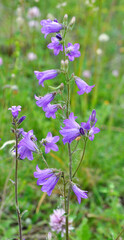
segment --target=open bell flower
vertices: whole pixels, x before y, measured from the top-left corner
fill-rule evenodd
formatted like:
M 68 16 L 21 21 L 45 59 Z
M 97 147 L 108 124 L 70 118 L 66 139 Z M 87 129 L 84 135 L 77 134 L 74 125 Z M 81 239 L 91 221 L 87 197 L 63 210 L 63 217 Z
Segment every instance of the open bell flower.
M 49 93 L 42 97 L 37 97 L 35 94 L 35 98 L 37 101 L 36 102 L 37 106 L 44 108 L 53 100 L 56 94 L 56 92 L 51 92 L 53 93 Z
M 66 57 L 67 55 L 70 61 L 74 61 L 74 58 L 80 57 L 81 55 L 80 50 L 79 52 L 80 45 L 77 43 L 76 43 L 73 45 L 72 43 L 68 43 L 67 47 L 65 47 Z
M 33 160 L 33 152 L 36 152 L 38 150 L 36 145 L 35 142 L 37 140 L 35 136 L 33 134 L 33 130 L 31 130 L 28 132 L 27 133 L 22 131 L 21 133 L 23 136 L 23 137 L 20 141 L 18 145 L 18 152 L 20 159 L 25 159 L 26 157 L 30 160 Z
M 59 110 L 57 109 L 61 109 L 62 108 L 60 104 L 55 104 L 51 105 L 50 103 L 44 108 L 43 109 L 44 113 L 45 111 L 45 116 L 48 118 L 52 117 L 54 120 L 56 117 L 55 113 Z
M 48 132 L 47 137 L 40 142 L 44 145 L 42 146 L 45 146 L 45 153 L 49 153 L 51 151 L 49 150 L 58 151 L 59 150 L 57 145 L 55 143 L 59 141 L 59 136 L 54 136 L 53 138 L 51 132 Z
M 47 19 L 48 20 L 43 20 L 40 22 L 43 27 L 42 26 L 41 32 L 46 35 L 45 36 L 44 35 L 45 39 L 48 34 L 58 32 L 63 29 L 63 25 L 59 23 L 58 22 L 56 19 L 52 21 L 53 20 Z
M 78 202 L 80 205 L 81 201 L 81 198 L 85 198 L 84 199 L 88 198 L 87 193 L 87 191 L 84 191 L 79 188 L 74 184 L 72 182 L 72 189 L 75 194 L 77 197 Z
M 12 116 L 15 118 L 19 117 L 18 116 L 19 111 L 21 111 L 21 106 L 19 105 L 20 106 L 15 107 L 17 106 L 13 106 L 10 108 L 7 109 L 10 110 L 11 110 Z
M 51 39 L 51 43 L 50 43 L 46 46 L 50 49 L 53 49 L 54 51 L 54 55 L 58 55 L 60 51 L 63 51 L 63 44 L 62 46 L 61 42 L 58 37 L 52 37 Z
M 50 69 L 52 70 L 47 70 L 42 72 L 36 71 L 34 71 L 34 73 L 36 76 L 36 77 L 39 81 L 39 85 L 43 85 L 41 86 L 44 87 L 44 81 L 47 80 L 55 78 L 58 74 L 60 72 L 58 70 Z
M 74 76 L 75 82 L 78 87 L 80 91 L 76 92 L 80 95 L 81 95 L 85 93 L 86 91 L 87 95 L 92 89 L 95 85 L 90 86 L 84 81 L 78 77 Z
M 37 178 L 38 178 L 37 183 L 37 185 L 42 185 L 41 191 L 46 192 L 47 192 L 48 196 L 50 196 L 58 181 L 61 174 L 61 172 L 57 172 L 55 169 L 48 169 L 50 168 L 42 170 L 38 167 L 38 164 L 36 167 L 36 172 L 34 172 L 34 177 Z
M 75 120 L 77 117 L 74 116 L 74 113 L 70 113 L 69 118 L 64 120 L 63 122 L 65 126 L 63 127 L 61 127 L 60 133 L 63 137 L 63 142 L 64 144 L 68 142 L 69 143 L 71 143 L 73 140 L 82 135 L 88 138 L 89 138 L 89 140 L 93 141 L 94 137 L 94 134 L 98 133 L 100 130 L 99 128 L 95 127 L 95 123 L 97 122 L 96 115 L 96 111 L 94 110 L 93 109 L 92 113 L 89 118 L 87 122 L 83 122 L 79 125 Z

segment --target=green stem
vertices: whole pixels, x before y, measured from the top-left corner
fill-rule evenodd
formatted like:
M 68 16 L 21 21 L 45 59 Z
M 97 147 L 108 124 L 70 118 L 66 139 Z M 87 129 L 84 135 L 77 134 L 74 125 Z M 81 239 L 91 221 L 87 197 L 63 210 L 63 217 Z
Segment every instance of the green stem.
M 19 230 L 19 234 L 20 240 L 22 240 L 22 231 L 21 222 L 21 218 L 19 206 L 18 201 L 18 138 L 16 130 L 17 130 L 16 123 L 15 124 L 15 131 L 16 145 L 16 157 L 15 161 L 16 159 L 15 164 L 15 200 L 16 208 L 18 219 Z
M 124 227 L 121 232 L 119 234 L 115 240 L 119 240 L 120 237 L 124 231 Z
M 86 138 L 84 141 L 84 146 L 81 158 L 79 163 L 72 177 L 73 179 L 76 174 L 83 160 L 85 152 L 87 140 Z

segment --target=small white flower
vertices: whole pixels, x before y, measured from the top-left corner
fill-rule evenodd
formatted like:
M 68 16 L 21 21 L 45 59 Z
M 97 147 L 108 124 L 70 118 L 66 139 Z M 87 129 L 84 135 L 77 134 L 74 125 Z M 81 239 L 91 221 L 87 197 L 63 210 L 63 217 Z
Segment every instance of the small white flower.
M 30 19 L 35 18 L 41 17 L 40 16 L 41 14 L 39 8 L 35 6 L 33 7 L 28 9 L 27 17 Z
M 119 75 L 119 74 L 118 70 L 114 70 L 113 69 L 112 74 L 114 77 L 118 77 Z
M 28 22 L 29 27 L 32 28 L 38 29 L 40 25 L 38 21 L 34 20 L 32 20 Z
M 97 56 L 98 55 L 102 55 L 103 52 L 102 49 L 98 48 L 96 51 Z
M 20 16 L 19 15 L 16 19 L 16 21 L 19 27 L 22 27 L 24 23 L 24 19 Z
M 88 70 L 84 70 L 82 74 L 83 76 L 83 77 L 87 78 L 91 78 L 91 72 Z
M 98 37 L 100 38 L 98 38 L 100 42 L 105 42 L 109 41 L 110 37 L 105 33 L 103 33 Z
M 28 53 L 27 57 L 29 61 L 32 61 L 37 59 L 37 55 L 35 53 L 31 52 L 29 53 Z
M 67 4 L 68 3 L 64 2 L 59 4 L 55 7 L 58 8 L 65 7 Z

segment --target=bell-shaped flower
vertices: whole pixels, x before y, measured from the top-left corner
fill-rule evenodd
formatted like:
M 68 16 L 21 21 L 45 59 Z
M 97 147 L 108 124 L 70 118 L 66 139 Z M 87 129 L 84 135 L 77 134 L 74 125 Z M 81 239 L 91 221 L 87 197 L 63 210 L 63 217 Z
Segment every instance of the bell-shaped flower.
M 51 39 L 51 43 L 50 43 L 46 46 L 50 49 L 53 49 L 54 51 L 54 55 L 58 55 L 60 51 L 63 51 L 63 46 L 60 41 L 57 37 L 52 37 Z
M 37 178 L 38 178 L 37 183 L 37 185 L 42 185 L 41 191 L 46 192 L 47 192 L 48 196 L 50 196 L 58 181 L 60 176 L 61 172 L 57 172 L 56 170 L 52 169 L 45 169 L 43 170 L 39 169 L 38 164 L 36 167 L 36 172 L 34 172 L 34 177 Z
M 30 160 L 33 160 L 33 152 L 36 152 L 38 150 L 36 145 L 34 141 L 36 141 L 37 140 L 35 136 L 33 134 L 33 130 L 30 130 L 30 131 L 26 133 L 27 132 L 24 132 L 20 133 L 24 136 L 23 137 L 20 141 L 18 145 L 18 152 L 20 159 L 25 159 L 26 157 Z
M 55 112 L 56 114 L 57 110 L 62 108 L 60 104 L 55 104 L 51 105 L 50 103 L 44 108 L 43 109 L 44 113 L 45 111 L 45 116 L 48 118 L 52 117 L 54 120 L 56 117 Z
M 49 153 L 51 151 L 49 150 L 58 151 L 59 150 L 57 145 L 55 143 L 59 141 L 59 136 L 54 136 L 53 138 L 51 132 L 48 132 L 47 137 L 40 142 L 44 145 L 42 146 L 45 146 L 45 153 Z
M 55 78 L 58 74 L 60 72 L 58 70 L 50 69 L 52 70 L 47 70 L 42 72 L 36 71 L 34 71 L 34 73 L 36 76 L 36 77 L 39 81 L 39 85 L 43 85 L 41 86 L 44 87 L 44 81 L 47 80 Z
M 80 91 L 76 92 L 80 95 L 81 95 L 85 93 L 86 91 L 87 95 L 92 89 L 95 85 L 90 86 L 84 81 L 78 77 L 75 76 L 75 78 L 74 76 L 75 82 L 78 87 Z
M 67 47 L 65 47 L 66 57 L 67 55 L 70 61 L 74 61 L 74 58 L 80 57 L 81 55 L 80 50 L 79 52 L 80 45 L 77 43 L 76 43 L 73 45 L 72 43 L 68 43 Z
M 86 198 L 84 199 L 88 198 L 87 193 L 87 191 L 84 191 L 79 188 L 74 184 L 72 182 L 72 189 L 75 194 L 77 197 L 78 202 L 80 205 L 81 201 L 81 198 Z
M 15 118 L 19 117 L 18 116 L 19 111 L 21 111 L 21 106 L 20 105 L 18 106 L 13 106 L 10 108 L 7 109 L 10 110 L 11 110 L 12 116 Z
M 46 35 L 45 36 L 44 35 L 45 39 L 48 34 L 58 32 L 62 29 L 63 29 L 63 25 L 59 23 L 58 22 L 56 19 L 53 21 L 49 19 L 45 20 L 43 20 L 40 22 L 43 27 L 42 26 L 41 32 Z
M 49 93 L 42 97 L 37 97 L 35 94 L 35 98 L 37 101 L 36 102 L 37 106 L 44 108 L 53 100 L 56 94 L 56 92 L 51 92 L 53 93 Z

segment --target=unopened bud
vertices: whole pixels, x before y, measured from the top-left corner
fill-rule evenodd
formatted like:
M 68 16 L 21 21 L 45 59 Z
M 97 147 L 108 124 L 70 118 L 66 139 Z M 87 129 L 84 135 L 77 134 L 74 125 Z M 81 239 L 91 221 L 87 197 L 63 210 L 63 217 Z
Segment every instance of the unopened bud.
M 68 15 L 66 13 L 64 16 L 64 20 L 67 20 L 68 19 Z
M 64 70 L 65 68 L 65 64 L 64 60 L 61 60 L 61 69 Z
M 69 24 L 69 26 L 73 26 L 75 24 L 76 18 L 77 17 L 73 16 Z
M 17 124 L 19 125 L 25 120 L 26 116 L 22 116 L 18 121 Z
M 66 27 L 68 20 L 68 15 L 66 14 L 64 16 L 63 23 Z
M 66 59 L 65 62 L 65 70 L 69 69 L 68 68 L 69 61 Z
M 62 91 L 64 87 L 64 84 L 62 82 L 60 85 L 60 90 Z

